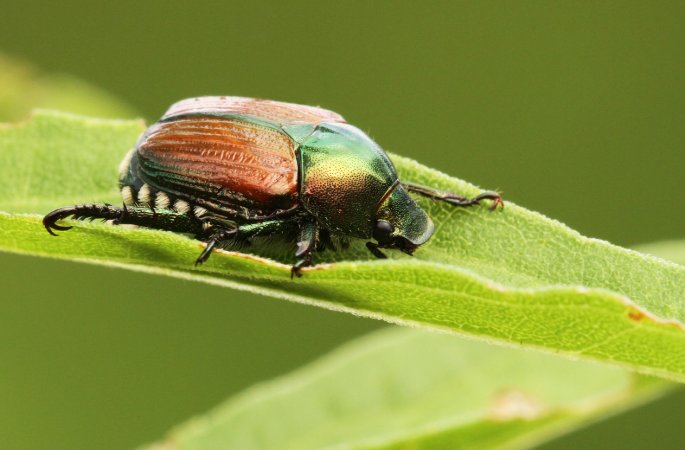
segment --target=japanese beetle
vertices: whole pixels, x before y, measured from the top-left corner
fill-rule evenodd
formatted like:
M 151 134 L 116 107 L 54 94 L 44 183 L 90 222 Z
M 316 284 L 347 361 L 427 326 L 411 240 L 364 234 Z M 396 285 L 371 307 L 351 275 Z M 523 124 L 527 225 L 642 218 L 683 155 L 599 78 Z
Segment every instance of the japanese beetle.
M 316 107 L 241 97 L 198 97 L 174 103 L 159 121 L 148 128 L 120 165 L 119 184 L 123 200 L 122 209 L 106 204 L 76 205 L 55 210 L 44 217 L 43 224 L 49 232 L 72 228 L 55 223 L 63 218 L 111 220 L 119 224 L 132 224 L 152 228 L 192 234 L 207 244 L 195 263 L 205 262 L 215 247 L 261 235 L 297 233 L 296 261 L 291 274 L 300 276 L 301 268 L 311 265 L 314 252 L 330 243 L 332 236 L 374 239 L 366 244 L 375 257 L 386 258 L 380 249 L 398 249 L 410 255 L 433 235 L 434 226 L 429 216 L 410 196 L 410 192 L 461 207 L 473 206 L 485 199 L 493 201 L 492 209 L 504 204 L 496 192 L 485 192 L 471 199 L 430 188 L 400 181 L 392 163 L 383 150 L 363 132 L 348 123 L 337 113 Z

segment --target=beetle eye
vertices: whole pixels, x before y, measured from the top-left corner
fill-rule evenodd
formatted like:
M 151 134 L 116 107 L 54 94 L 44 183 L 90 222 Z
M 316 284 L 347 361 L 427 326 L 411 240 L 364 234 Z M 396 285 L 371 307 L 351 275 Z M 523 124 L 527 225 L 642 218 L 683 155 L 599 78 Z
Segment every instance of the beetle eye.
M 389 222 L 384 220 L 378 220 L 376 223 L 373 234 L 373 238 L 378 242 L 382 244 L 390 242 L 392 233 L 394 229 L 393 225 Z

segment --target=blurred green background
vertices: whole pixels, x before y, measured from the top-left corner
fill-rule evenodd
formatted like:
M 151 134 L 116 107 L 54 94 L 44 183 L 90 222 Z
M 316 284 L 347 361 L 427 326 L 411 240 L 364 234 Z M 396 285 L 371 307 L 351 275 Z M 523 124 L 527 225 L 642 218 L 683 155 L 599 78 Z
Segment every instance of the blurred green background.
M 560 220 L 584 234 L 626 245 L 684 236 L 685 100 L 685 2 L 592 2 L 502 1 L 438 2 L 212 2 L 150 1 L 146 2 L 38 1 L 4 3 L 1 10 L 0 51 L 34 64 L 47 74 L 71 74 L 109 92 L 147 120 L 156 120 L 170 103 L 185 97 L 216 94 L 254 96 L 323 106 L 337 111 L 374 137 L 383 147 L 489 189 L 500 189 L 507 199 Z M 171 426 L 210 407 L 247 386 L 295 368 L 347 339 L 384 325 L 377 322 L 215 287 L 119 270 L 2 254 L 0 258 L 0 449 L 124 449 L 158 438 Z M 577 433 L 569 440 L 547 444 L 546 448 L 655 448 L 680 448 L 685 438 L 682 422 L 685 394 L 680 394 Z

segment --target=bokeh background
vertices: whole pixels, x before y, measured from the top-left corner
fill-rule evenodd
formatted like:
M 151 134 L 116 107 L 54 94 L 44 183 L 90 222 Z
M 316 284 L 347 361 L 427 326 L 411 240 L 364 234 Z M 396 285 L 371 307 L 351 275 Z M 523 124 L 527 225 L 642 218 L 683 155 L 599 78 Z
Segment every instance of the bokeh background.
M 627 246 L 658 240 L 685 237 L 684 179 L 685 157 L 685 3 L 656 1 L 488 1 L 450 2 L 354 1 L 320 2 L 44 1 L 3 3 L 1 11 L 0 52 L 33 64 L 42 73 L 73 75 L 108 92 L 123 103 L 121 116 L 156 120 L 170 103 L 185 97 L 216 94 L 254 96 L 323 106 L 337 111 L 374 137 L 385 148 L 490 189 L 500 189 L 507 199 L 560 220 L 583 233 Z M 0 449 L 125 449 L 158 438 L 172 425 L 204 411 L 238 390 L 295 368 L 349 339 L 384 325 L 374 321 L 205 285 L 112 269 L 0 254 Z M 680 393 L 655 404 L 582 430 L 563 442 L 552 442 L 544 448 L 683 448 L 685 395 Z M 31 85 L 10 87 L 29 96 Z

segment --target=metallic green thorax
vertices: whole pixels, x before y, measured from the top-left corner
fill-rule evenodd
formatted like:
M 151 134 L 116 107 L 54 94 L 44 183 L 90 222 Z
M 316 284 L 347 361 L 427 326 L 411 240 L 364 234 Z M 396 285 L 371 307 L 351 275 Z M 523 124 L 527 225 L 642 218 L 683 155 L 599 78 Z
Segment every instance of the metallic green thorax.
M 371 238 L 376 221 L 381 218 L 391 223 L 395 228 L 394 235 L 401 236 L 418 245 L 426 241 L 433 232 L 433 225 L 427 215 L 414 201 L 399 183 L 395 168 L 382 149 L 364 133 L 354 126 L 340 123 L 324 123 L 319 125 L 306 137 L 303 129 L 293 129 L 291 136 L 300 143 L 299 151 L 300 161 L 300 202 L 319 222 L 325 229 L 360 238 Z

